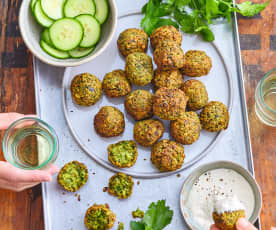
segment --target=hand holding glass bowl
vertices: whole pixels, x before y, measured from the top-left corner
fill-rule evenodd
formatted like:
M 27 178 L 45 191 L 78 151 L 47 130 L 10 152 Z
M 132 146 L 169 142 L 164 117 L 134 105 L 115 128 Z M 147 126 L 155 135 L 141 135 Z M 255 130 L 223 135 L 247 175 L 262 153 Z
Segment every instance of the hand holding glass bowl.
M 0 114 L 1 121 L 0 122 L 0 129 L 5 129 L 9 126 L 4 135 L 2 146 L 5 159 L 9 162 L 0 161 L 0 188 L 16 191 L 21 191 L 27 188 L 32 187 L 44 181 L 47 182 L 52 180 L 52 176 L 59 171 L 58 167 L 52 164 L 56 159 L 58 152 L 58 140 L 54 130 L 49 125 L 32 115 L 25 116 L 17 113 L 8 113 L 4 114 Z

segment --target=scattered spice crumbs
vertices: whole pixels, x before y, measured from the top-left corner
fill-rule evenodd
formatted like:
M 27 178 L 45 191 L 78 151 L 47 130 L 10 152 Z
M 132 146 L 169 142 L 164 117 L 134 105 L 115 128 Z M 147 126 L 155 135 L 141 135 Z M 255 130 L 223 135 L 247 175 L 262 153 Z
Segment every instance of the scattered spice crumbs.
M 89 142 L 92 140 L 88 139 L 88 143 Z
M 140 181 L 137 181 L 137 185 L 141 184 L 140 183 Z
M 103 192 L 106 192 L 108 189 L 108 187 L 104 187 L 103 190 Z

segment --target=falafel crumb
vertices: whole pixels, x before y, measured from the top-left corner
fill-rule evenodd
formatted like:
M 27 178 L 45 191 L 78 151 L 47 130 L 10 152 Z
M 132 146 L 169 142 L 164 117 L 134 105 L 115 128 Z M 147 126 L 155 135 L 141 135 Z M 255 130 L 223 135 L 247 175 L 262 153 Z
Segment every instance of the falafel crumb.
M 137 207 L 136 211 L 132 211 L 132 214 L 133 218 L 143 218 L 144 216 L 144 211 L 143 211 L 138 208 Z
M 137 181 L 137 185 L 140 185 L 140 181 Z
M 81 201 L 80 195 L 78 195 L 78 201 Z
M 181 174 L 177 174 L 178 179 L 180 176 L 181 178 Z
M 103 190 L 103 192 L 107 192 L 108 188 L 109 187 L 104 187 Z
M 117 230 L 124 230 L 124 223 L 120 222 L 119 221 L 118 225 L 119 223 L 118 228 Z

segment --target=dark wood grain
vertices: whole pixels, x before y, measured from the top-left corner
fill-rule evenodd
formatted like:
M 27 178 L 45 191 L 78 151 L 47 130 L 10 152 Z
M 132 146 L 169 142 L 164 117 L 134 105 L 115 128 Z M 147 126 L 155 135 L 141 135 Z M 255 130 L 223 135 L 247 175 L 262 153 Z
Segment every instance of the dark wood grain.
M 259 15 L 251 19 L 246 19 L 239 16 L 239 28 L 243 44 L 242 56 L 243 60 L 246 92 L 247 96 L 248 111 L 253 152 L 255 165 L 256 177 L 263 191 L 263 208 L 261 216 L 263 230 L 269 229 L 272 225 L 276 226 L 276 143 L 275 139 L 276 135 L 276 129 L 263 125 L 256 117 L 254 109 L 254 92 L 257 83 L 266 72 L 275 67 L 276 53 L 275 47 L 276 25 L 276 1 L 272 0 L 268 8 Z M 31 113 L 35 113 L 35 106 L 34 87 L 32 63 L 32 56 L 23 43 L 18 29 L 17 18 L 21 0 L 0 0 L 0 97 L 1 112 L 7 112 L 14 111 L 27 114 Z M 1 230 L 43 230 L 43 219 L 41 189 L 40 185 L 23 192 L 17 193 L 0 190 L 0 218 L 1 222 L 0 227 Z M 254 44 L 254 36 L 258 37 L 258 43 Z M 244 44 L 249 41 L 251 44 Z M 1 161 L 4 158 L 0 156 Z

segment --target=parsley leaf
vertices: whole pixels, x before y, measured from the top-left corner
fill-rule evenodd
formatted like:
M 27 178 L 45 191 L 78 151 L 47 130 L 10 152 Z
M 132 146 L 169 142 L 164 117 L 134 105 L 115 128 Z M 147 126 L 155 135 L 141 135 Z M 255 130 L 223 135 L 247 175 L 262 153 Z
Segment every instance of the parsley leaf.
M 263 10 L 264 10 L 266 6 L 270 3 L 271 0 L 268 1 L 262 4 L 252 4 L 252 2 L 248 1 L 246 1 L 240 4 L 236 4 L 238 11 L 241 15 L 249 17 L 253 16 L 257 14 Z

